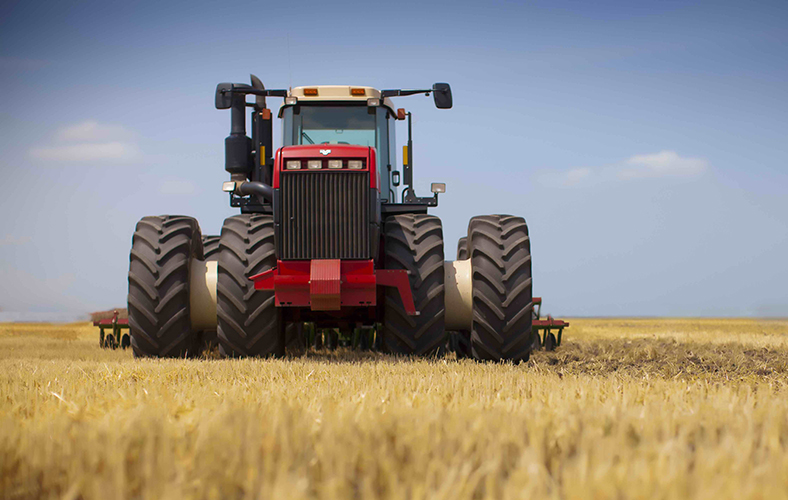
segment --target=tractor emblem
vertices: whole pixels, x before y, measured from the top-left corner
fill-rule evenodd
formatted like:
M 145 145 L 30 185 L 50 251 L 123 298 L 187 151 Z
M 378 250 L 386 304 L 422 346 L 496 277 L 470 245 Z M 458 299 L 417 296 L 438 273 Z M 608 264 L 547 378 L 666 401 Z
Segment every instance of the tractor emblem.
M 322 149 L 318 152 L 323 155 L 325 156 L 330 154 L 331 152 L 331 150 L 329 149 Z

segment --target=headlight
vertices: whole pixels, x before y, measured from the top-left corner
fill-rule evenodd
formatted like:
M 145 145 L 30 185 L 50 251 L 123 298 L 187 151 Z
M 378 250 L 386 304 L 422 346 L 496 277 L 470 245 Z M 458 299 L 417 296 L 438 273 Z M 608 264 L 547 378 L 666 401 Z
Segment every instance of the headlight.
M 286 163 L 286 169 L 291 170 L 297 169 L 301 169 L 301 161 L 299 160 L 288 160 Z
M 342 160 L 328 160 L 328 168 L 331 169 L 341 169 L 342 167 Z
M 363 161 L 361 160 L 349 160 L 348 163 L 348 168 L 351 169 L 363 169 Z
M 309 160 L 308 163 L 308 169 L 321 169 L 322 167 L 322 160 Z

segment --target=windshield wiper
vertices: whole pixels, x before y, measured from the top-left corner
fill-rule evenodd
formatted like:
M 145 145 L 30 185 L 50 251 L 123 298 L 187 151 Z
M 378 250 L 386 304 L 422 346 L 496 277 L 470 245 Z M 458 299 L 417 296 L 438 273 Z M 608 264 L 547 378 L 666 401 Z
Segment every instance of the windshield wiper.
M 315 143 L 307 134 L 307 133 L 302 131 L 302 138 L 305 138 L 311 144 L 315 144 Z

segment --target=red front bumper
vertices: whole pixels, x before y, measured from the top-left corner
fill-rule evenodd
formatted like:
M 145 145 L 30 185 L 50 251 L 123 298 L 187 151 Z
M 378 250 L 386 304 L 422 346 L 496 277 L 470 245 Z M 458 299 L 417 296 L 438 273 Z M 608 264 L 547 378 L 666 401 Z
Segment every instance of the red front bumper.
M 330 260 L 293 261 L 278 261 L 277 267 L 263 273 L 250 277 L 256 289 L 275 291 L 275 304 L 280 307 L 309 307 L 314 311 L 338 311 L 342 307 L 371 307 L 377 305 L 377 286 L 390 286 L 398 289 L 405 311 L 412 316 L 416 314 L 410 287 L 407 271 L 397 270 L 375 269 L 373 260 Z

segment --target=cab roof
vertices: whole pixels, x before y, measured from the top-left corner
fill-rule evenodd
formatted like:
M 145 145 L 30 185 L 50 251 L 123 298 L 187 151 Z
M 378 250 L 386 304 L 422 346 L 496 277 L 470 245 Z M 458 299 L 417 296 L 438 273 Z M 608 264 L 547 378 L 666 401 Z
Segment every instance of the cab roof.
M 307 102 L 365 101 L 371 98 L 381 99 L 381 94 L 380 90 L 367 86 L 343 85 L 318 85 L 316 86 L 301 86 L 292 88 L 288 93 L 288 96 L 295 97 L 300 101 Z M 396 110 L 390 98 L 383 98 L 381 104 L 396 114 Z

